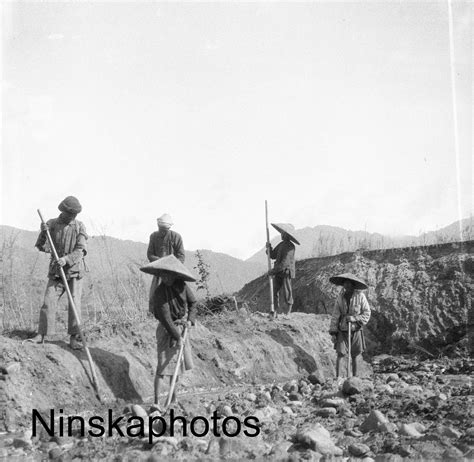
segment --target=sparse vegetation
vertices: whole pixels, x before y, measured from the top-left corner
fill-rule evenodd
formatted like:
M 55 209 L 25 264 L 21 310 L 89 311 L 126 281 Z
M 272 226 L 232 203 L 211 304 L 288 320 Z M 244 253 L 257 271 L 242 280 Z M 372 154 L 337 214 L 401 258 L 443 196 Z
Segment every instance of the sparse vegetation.
M 196 269 L 199 275 L 199 278 L 196 283 L 196 287 L 198 291 L 200 290 L 204 292 L 206 300 L 207 302 L 211 296 L 209 288 L 210 269 L 210 265 L 205 262 L 202 253 L 198 250 L 194 253 L 197 260 L 197 265 L 193 268 Z

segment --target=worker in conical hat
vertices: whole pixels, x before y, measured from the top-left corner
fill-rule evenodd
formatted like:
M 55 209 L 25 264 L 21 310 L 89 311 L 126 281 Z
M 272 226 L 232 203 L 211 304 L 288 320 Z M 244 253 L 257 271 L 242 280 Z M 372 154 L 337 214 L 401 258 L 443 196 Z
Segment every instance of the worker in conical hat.
M 77 198 L 73 196 L 68 196 L 57 206 L 60 212 L 59 216 L 41 225 L 41 231 L 34 247 L 43 252 L 51 253 L 47 239 L 46 230 L 49 230 L 54 245 L 60 259 L 56 262 L 52 254 L 50 262 L 47 285 L 42 306 L 40 310 L 38 333 L 31 341 L 43 343 L 46 336 L 55 335 L 57 305 L 59 300 L 66 291 L 60 273 L 60 266 L 63 269 L 80 319 L 81 312 L 82 279 L 85 269 L 84 257 L 87 253 L 86 242 L 88 238 L 84 224 L 75 218 L 82 210 L 82 206 Z M 74 349 L 82 349 L 82 345 L 76 319 L 71 304 L 68 306 L 68 333 L 70 337 L 70 347 Z
M 278 313 L 280 305 L 280 292 L 283 291 L 285 301 L 288 307 L 287 313 L 290 315 L 294 301 L 292 290 L 292 284 L 291 280 L 295 277 L 295 247 L 294 243 L 300 244 L 294 235 L 295 233 L 294 227 L 290 224 L 286 223 L 272 223 L 271 225 L 280 232 L 282 241 L 273 249 L 270 243 L 267 243 L 267 252 L 270 256 L 270 258 L 275 260 L 274 266 L 272 272 L 274 283 L 273 287 L 274 291 L 275 312 Z
M 170 385 L 175 370 L 179 350 L 182 343 L 182 332 L 185 325 L 189 327 L 195 324 L 196 316 L 196 298 L 186 282 L 196 281 L 195 277 L 174 255 L 169 255 L 146 265 L 141 271 L 158 276 L 162 282 L 156 287 L 152 298 L 153 302 L 153 313 L 159 322 L 156 331 L 158 360 L 154 386 L 154 395 L 155 403 L 159 406 L 159 394 L 162 382 L 167 375 L 170 379 Z M 185 342 L 183 360 L 180 370 L 180 374 L 193 367 L 191 348 L 188 335 Z M 173 394 L 173 401 L 176 401 L 176 388 Z
M 157 218 L 158 230 L 154 232 L 150 235 L 147 253 L 147 259 L 151 262 L 168 255 L 173 255 L 184 264 L 185 258 L 185 254 L 183 242 L 181 235 L 170 229 L 174 224 L 170 215 L 166 213 Z M 149 311 L 153 313 L 152 302 L 152 296 L 159 282 L 159 278 L 155 275 L 151 283 L 149 299 Z
M 351 273 L 345 273 L 332 277 L 328 280 L 335 285 L 343 286 L 335 302 L 329 330 L 333 340 L 337 354 L 336 367 L 336 378 L 341 380 L 341 361 L 345 356 L 349 360 L 348 353 L 349 347 L 348 330 L 348 323 L 351 322 L 351 349 L 352 375 L 357 377 L 358 371 L 358 359 L 366 348 L 364 336 L 362 327 L 367 324 L 370 318 L 371 312 L 367 299 L 363 291 L 369 287 L 363 280 Z

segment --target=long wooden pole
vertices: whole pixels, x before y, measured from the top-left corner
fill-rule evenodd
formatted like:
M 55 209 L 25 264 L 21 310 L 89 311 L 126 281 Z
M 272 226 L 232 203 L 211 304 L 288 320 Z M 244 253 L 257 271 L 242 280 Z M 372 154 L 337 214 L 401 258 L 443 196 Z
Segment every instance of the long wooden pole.
M 351 377 L 351 359 L 352 361 L 351 352 L 351 323 L 352 322 L 348 321 L 348 350 L 347 369 L 347 376 L 348 378 Z
M 270 300 L 270 316 L 273 317 L 275 316 L 274 302 L 273 283 L 273 278 L 271 274 L 271 270 L 270 245 L 270 234 L 269 230 L 268 211 L 268 204 L 266 199 L 265 202 L 265 209 L 266 231 L 267 253 L 268 275 L 269 280 Z
M 171 403 L 174 390 L 176 383 L 179 370 L 183 356 L 185 344 L 187 336 L 188 330 L 187 326 L 185 326 L 184 331 L 182 337 L 182 343 L 178 355 L 176 367 L 173 375 L 167 400 L 165 408 L 165 412 L 168 409 Z
M 74 300 L 69 287 L 66 276 L 62 267 L 58 265 L 59 267 L 60 273 L 75 319 L 78 331 L 82 341 L 90 367 L 91 371 L 92 378 L 92 382 L 96 392 L 100 401 L 100 394 L 99 389 L 98 382 L 93 361 L 89 350 L 87 346 L 85 337 L 83 334 L 80 323 L 80 319 L 75 305 Z M 46 229 L 47 236 L 54 258 L 57 264 L 59 258 L 57 252 L 50 234 L 49 229 Z M 37 211 L 42 223 L 45 224 L 45 221 L 39 209 Z

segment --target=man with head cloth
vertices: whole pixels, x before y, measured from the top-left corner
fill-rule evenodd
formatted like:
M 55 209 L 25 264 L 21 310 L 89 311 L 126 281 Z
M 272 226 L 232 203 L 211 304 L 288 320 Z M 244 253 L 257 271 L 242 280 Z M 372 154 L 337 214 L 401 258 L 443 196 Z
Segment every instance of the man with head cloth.
M 157 219 L 158 231 L 153 232 L 150 236 L 148 249 L 147 252 L 147 257 L 150 262 L 153 262 L 165 256 L 174 255 L 183 264 L 185 260 L 185 254 L 183 242 L 181 235 L 170 229 L 173 224 L 172 218 L 169 214 L 165 213 Z M 156 288 L 159 283 L 159 277 L 154 276 L 151 284 L 149 298 L 149 310 L 153 313 L 152 303 L 153 305 L 153 296 Z
M 85 269 L 84 257 L 87 253 L 86 242 L 88 238 L 84 224 L 75 218 L 81 212 L 82 207 L 77 198 L 73 196 L 68 196 L 59 204 L 58 208 L 61 212 L 59 216 L 41 225 L 41 231 L 34 247 L 43 252 L 52 253 L 47 238 L 46 230 L 49 229 L 52 240 L 60 259 L 56 262 L 52 254 L 49 267 L 48 280 L 43 304 L 40 310 L 38 334 L 32 341 L 44 342 L 45 336 L 54 334 L 57 303 L 66 290 L 60 274 L 60 267 L 63 268 L 79 317 L 81 313 L 82 279 Z M 70 346 L 74 349 L 81 349 L 82 345 L 76 320 L 71 304 L 68 306 L 68 333 L 70 337 Z

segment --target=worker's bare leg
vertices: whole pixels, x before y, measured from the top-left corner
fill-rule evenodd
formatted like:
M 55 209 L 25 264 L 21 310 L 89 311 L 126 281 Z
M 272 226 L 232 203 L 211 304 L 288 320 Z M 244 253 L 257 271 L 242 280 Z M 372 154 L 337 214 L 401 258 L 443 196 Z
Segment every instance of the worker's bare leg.
M 337 355 L 336 366 L 336 378 L 337 378 L 341 377 L 341 365 L 342 359 L 344 356 L 340 354 Z
M 359 355 L 355 355 L 357 356 L 352 356 L 352 374 L 353 376 L 357 376 L 358 374 L 358 361 Z
M 156 373 L 154 383 L 154 403 L 157 405 L 159 405 L 159 395 L 163 380 L 164 377 L 163 376 Z

